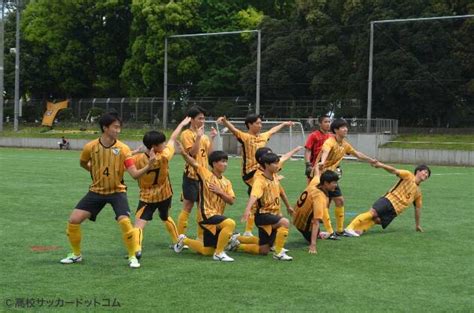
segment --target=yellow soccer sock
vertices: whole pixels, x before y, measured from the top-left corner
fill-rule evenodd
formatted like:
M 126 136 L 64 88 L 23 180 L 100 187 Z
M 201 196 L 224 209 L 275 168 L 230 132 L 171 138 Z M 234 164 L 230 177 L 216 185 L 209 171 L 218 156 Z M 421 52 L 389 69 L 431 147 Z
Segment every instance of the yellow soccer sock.
M 135 243 L 136 251 L 141 251 L 142 249 L 143 234 L 143 230 L 140 228 L 135 228 L 136 234 Z
M 183 242 L 184 244 L 189 246 L 189 248 L 198 253 L 206 256 L 213 255 L 214 251 L 214 248 L 208 247 L 204 247 L 203 242 L 198 240 L 187 238 L 185 238 Z
M 275 250 L 276 254 L 279 254 L 284 246 L 285 243 L 289 232 L 288 228 L 284 227 L 279 227 L 277 230 L 275 241 Z
M 259 253 L 259 245 L 257 244 L 240 244 L 237 250 L 240 251 L 247 253 L 252 254 L 258 255 Z
M 128 218 L 122 218 L 118 223 L 121 228 L 122 232 L 122 236 L 127 249 L 129 257 L 134 256 L 136 251 L 140 248 L 138 245 L 140 234 L 140 229 L 138 228 L 134 228 L 132 225 L 130 218 L 126 217 Z
M 241 244 L 253 244 L 258 245 L 259 241 L 259 238 L 254 236 L 238 236 L 237 239 Z
M 347 227 L 347 229 L 358 231 L 362 231 L 363 225 L 367 222 L 372 221 L 373 216 L 372 215 L 370 211 L 360 214 L 354 218 L 354 219 Z M 370 225 L 369 228 L 371 227 Z
M 338 233 L 342 233 L 344 229 L 344 208 L 343 206 L 341 207 L 335 207 L 336 223 L 336 228 Z
M 168 218 L 164 223 L 167 230 L 173 243 L 175 243 L 177 242 L 178 232 L 176 225 L 174 221 L 171 217 L 168 217 Z
M 218 238 L 218 239 L 215 251 L 216 254 L 219 254 L 224 251 L 225 246 L 227 245 L 236 225 L 233 219 L 227 218 L 217 226 L 221 229 Z
M 178 219 L 178 223 L 177 228 L 179 234 L 185 234 L 187 230 L 188 222 L 189 215 L 190 213 L 184 210 L 182 210 L 179 215 Z
M 80 224 L 74 224 L 68 223 L 66 232 L 71 246 L 74 254 L 75 255 L 77 256 L 81 254 L 81 250 L 80 246 L 81 242 L 81 231 Z
M 363 232 L 364 232 L 368 231 L 371 227 L 375 225 L 375 223 L 372 219 L 368 221 L 366 221 L 364 222 L 360 230 Z
M 247 220 L 245 228 L 245 232 L 252 232 L 252 231 L 254 227 L 254 214 L 250 214 Z
M 325 228 L 327 232 L 331 234 L 334 232 L 331 222 L 329 214 L 329 209 L 327 208 L 326 207 L 323 211 L 323 223 Z

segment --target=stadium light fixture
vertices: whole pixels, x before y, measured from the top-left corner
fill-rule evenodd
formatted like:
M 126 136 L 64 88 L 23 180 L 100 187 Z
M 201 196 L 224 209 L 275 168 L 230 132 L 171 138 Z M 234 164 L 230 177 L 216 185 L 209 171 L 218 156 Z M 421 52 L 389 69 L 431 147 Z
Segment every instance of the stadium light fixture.
M 167 128 L 168 108 L 168 99 L 167 95 L 168 87 L 168 79 L 167 75 L 168 69 L 168 38 L 198 37 L 207 36 L 230 35 L 245 33 L 257 33 L 258 42 L 257 45 L 257 58 L 256 81 L 256 114 L 260 114 L 260 79 L 261 57 L 261 30 L 244 30 L 240 31 L 217 32 L 213 33 L 202 33 L 188 34 L 174 35 L 165 37 L 164 60 L 164 80 L 163 103 L 163 128 Z
M 421 18 L 393 19 L 370 21 L 370 36 L 369 57 L 368 80 L 367 105 L 367 133 L 370 133 L 370 128 L 372 112 L 372 93 L 373 71 L 373 46 L 374 28 L 375 24 L 390 23 L 412 22 L 421 21 L 434 20 L 455 19 L 466 18 L 470 18 L 474 17 L 474 15 L 459 15 L 455 16 L 444 16 Z

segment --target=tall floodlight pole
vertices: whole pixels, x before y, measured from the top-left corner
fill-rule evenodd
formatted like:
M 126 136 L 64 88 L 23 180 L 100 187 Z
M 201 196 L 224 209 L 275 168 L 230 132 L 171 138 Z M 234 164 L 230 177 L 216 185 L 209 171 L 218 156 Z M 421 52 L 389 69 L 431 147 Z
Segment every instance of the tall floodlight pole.
M 14 131 L 18 131 L 18 126 L 19 104 L 19 83 L 20 61 L 20 0 L 16 0 L 16 37 L 15 60 L 15 84 L 14 107 Z
M 3 131 L 4 108 L 4 12 L 5 0 L 1 0 L 1 10 L 0 33 L 0 132 Z
M 447 16 L 420 18 L 396 19 L 378 20 L 370 22 L 370 42 L 369 61 L 368 76 L 369 74 L 368 83 L 367 108 L 367 132 L 370 132 L 370 126 L 372 111 L 372 92 L 373 72 L 373 44 L 374 26 L 375 24 L 390 23 L 413 22 L 419 21 L 436 20 L 453 19 L 470 18 L 474 17 L 474 15 L 469 15 Z
M 168 39 L 169 38 L 165 37 L 164 59 L 164 80 L 163 101 L 163 128 L 166 129 L 167 127 L 168 106 L 167 98 L 168 82 L 167 74 L 168 68 L 168 59 L 167 55 L 168 43 Z
M 257 49 L 257 60 L 256 81 L 256 114 L 259 115 L 260 113 L 260 79 L 261 59 L 261 32 L 259 29 L 257 32 L 258 36 Z
M 163 104 L 163 128 L 167 128 L 167 114 L 168 110 L 167 87 L 168 83 L 167 78 L 167 54 L 168 38 L 198 37 L 206 36 L 229 35 L 245 33 L 251 33 L 258 32 L 257 57 L 257 62 L 256 85 L 256 113 L 259 114 L 260 108 L 260 71 L 261 49 L 261 30 L 245 30 L 243 31 L 231 31 L 227 32 L 205 33 L 188 34 L 176 35 L 165 37 L 164 68 L 164 81 Z

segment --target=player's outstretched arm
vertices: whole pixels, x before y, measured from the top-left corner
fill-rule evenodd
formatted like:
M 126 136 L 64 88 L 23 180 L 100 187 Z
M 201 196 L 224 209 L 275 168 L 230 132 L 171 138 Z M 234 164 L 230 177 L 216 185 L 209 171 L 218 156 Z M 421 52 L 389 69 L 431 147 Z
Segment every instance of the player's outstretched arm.
M 181 122 L 176 128 L 171 135 L 168 141 L 168 143 L 174 144 L 178 136 L 184 127 L 190 123 L 191 119 L 191 117 L 185 117 Z
M 288 126 L 293 126 L 294 124 L 294 122 L 290 121 L 285 121 L 287 122 L 283 122 L 276 126 L 270 129 L 269 132 L 272 135 L 281 130 L 283 127 Z
M 237 135 L 237 133 L 240 132 L 231 122 L 227 120 L 226 116 L 222 116 L 218 118 L 217 121 L 218 124 L 223 125 L 229 129 L 236 137 Z
M 197 130 L 197 135 L 195 141 L 192 146 L 190 150 L 188 151 L 191 156 L 195 157 L 199 151 L 200 145 L 200 141 L 202 137 L 204 134 L 204 125 Z
M 399 172 L 398 169 L 397 169 L 393 167 L 383 163 L 379 161 L 374 162 L 376 163 L 372 163 L 372 166 L 376 168 L 381 168 L 392 174 L 398 175 Z
M 280 161 L 284 162 L 288 160 L 289 159 L 300 150 L 304 147 L 302 146 L 298 146 L 296 147 L 290 151 L 281 156 Z
M 374 164 L 378 161 L 375 159 L 370 157 L 359 151 L 354 151 L 354 155 L 360 160 L 363 160 L 368 162 L 372 164 Z
M 421 208 L 422 207 L 415 206 L 415 219 L 416 231 L 419 232 L 423 232 L 423 230 L 421 226 L 420 226 Z

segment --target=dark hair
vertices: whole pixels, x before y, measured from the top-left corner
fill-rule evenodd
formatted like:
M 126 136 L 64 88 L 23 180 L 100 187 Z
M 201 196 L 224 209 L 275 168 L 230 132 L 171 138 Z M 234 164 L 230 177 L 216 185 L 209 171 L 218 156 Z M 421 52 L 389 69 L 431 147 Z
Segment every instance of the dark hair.
M 248 114 L 245 119 L 245 124 L 247 128 L 248 129 L 249 129 L 249 125 L 255 123 L 258 119 L 262 119 L 262 115 L 253 114 L 252 112 L 252 114 Z
M 415 174 L 419 171 L 427 170 L 429 174 L 428 178 L 429 177 L 431 176 L 431 172 L 430 168 L 426 165 L 424 164 L 420 164 L 422 165 L 418 165 L 415 169 L 414 172 Z
M 332 122 L 330 127 L 331 131 L 331 132 L 335 133 L 335 129 L 336 130 L 344 126 L 348 127 L 348 124 L 346 120 L 342 119 L 337 119 Z
M 150 131 L 146 133 L 145 134 L 143 138 L 143 143 L 147 149 L 151 149 L 153 145 L 158 145 L 166 141 L 166 137 L 163 132 L 157 131 Z
M 328 182 L 328 183 L 336 181 L 336 183 L 339 179 L 339 177 L 336 172 L 329 170 L 327 170 L 321 175 L 320 180 L 320 185 L 322 185 L 326 182 Z
M 200 114 L 206 115 L 206 112 L 202 107 L 198 106 L 193 106 L 189 108 L 186 114 L 186 116 L 193 118 L 193 119 Z
M 322 123 L 323 120 L 327 118 L 331 119 L 330 118 L 330 116 L 326 115 L 322 115 L 318 117 L 318 122 L 321 123 Z
M 260 147 L 262 148 L 258 148 L 255 153 L 255 158 L 257 162 L 259 162 L 262 156 L 268 153 L 271 153 L 272 151 L 273 150 L 267 147 Z
M 122 126 L 122 121 L 119 116 L 117 112 L 107 112 L 101 116 L 98 122 L 99 122 L 99 125 L 102 132 L 104 132 L 104 127 L 108 127 L 113 123 L 116 121 L 118 121 Z
M 270 152 L 261 156 L 258 162 L 261 166 L 265 168 L 265 164 L 272 164 L 278 162 L 279 162 L 280 159 L 278 155 L 272 152 Z
M 225 152 L 220 150 L 216 150 L 211 153 L 208 158 L 208 162 L 211 167 L 213 167 L 213 163 L 216 162 L 218 162 L 224 160 L 228 160 L 228 154 Z

